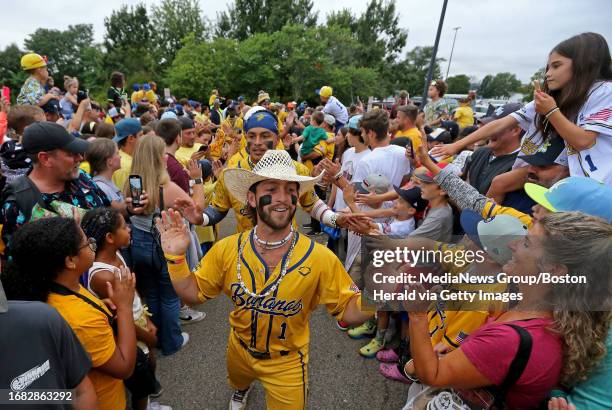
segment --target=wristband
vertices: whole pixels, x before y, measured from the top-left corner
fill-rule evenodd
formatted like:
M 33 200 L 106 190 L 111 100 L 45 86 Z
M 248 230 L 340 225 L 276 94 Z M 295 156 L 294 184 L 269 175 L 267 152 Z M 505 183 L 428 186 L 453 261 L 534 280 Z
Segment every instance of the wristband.
M 550 116 L 556 112 L 556 111 L 560 111 L 559 106 L 558 108 L 557 106 L 552 109 L 545 115 L 545 119 L 548 120 Z
M 203 182 L 202 178 L 197 178 L 195 179 L 190 179 L 189 182 L 189 186 L 191 187 L 195 185 L 202 184 Z
M 334 179 L 336 180 L 340 179 L 343 175 L 343 171 L 341 169 L 335 176 L 334 174 Z

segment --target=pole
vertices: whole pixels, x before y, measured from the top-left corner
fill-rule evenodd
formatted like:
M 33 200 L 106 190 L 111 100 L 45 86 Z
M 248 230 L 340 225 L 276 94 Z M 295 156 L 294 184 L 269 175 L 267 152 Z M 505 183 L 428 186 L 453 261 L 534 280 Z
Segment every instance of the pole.
M 441 14 L 439 22 L 435 41 L 434 46 L 432 51 L 432 55 L 429 67 L 423 94 L 422 99 L 422 103 L 421 107 L 424 107 L 427 102 L 428 93 L 427 93 L 429 85 L 432 81 L 433 71 L 436 59 L 436 56 L 443 24 L 448 0 L 444 0 Z
M 454 27 L 453 30 L 455 31 L 451 51 L 447 68 L 446 76 L 445 77 L 445 82 L 448 78 L 449 72 L 452 60 L 454 48 L 458 30 L 462 27 L 459 26 L 458 27 Z

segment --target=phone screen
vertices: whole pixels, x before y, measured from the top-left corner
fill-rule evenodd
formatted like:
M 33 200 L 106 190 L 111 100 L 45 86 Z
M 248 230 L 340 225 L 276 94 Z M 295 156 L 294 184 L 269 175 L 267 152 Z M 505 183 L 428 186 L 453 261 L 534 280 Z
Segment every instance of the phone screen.
M 142 178 L 138 175 L 130 175 L 129 180 L 130 190 L 132 198 L 132 202 L 134 206 L 140 205 L 140 197 L 142 193 Z

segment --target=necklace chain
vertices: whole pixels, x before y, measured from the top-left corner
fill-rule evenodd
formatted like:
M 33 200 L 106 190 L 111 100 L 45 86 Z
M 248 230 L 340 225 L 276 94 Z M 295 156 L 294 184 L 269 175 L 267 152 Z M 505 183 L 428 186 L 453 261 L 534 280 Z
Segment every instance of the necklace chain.
M 253 231 L 253 236 L 256 242 L 264 248 L 264 249 L 271 250 L 280 248 L 286 244 L 291 238 L 294 232 L 292 224 L 290 231 L 286 237 L 278 241 L 270 241 L 262 240 L 257 234 L 257 225 Z
M 290 260 L 296 244 L 297 243 L 298 235 L 293 235 L 293 239 L 289 248 L 282 262 L 280 275 L 267 292 L 263 294 L 257 294 L 251 291 L 245 284 L 242 278 L 241 271 L 241 260 L 244 249 L 248 241 L 248 238 L 239 246 L 237 258 L 237 277 L 241 288 L 245 293 L 254 298 L 264 298 L 277 290 L 287 272 L 287 266 Z M 251 234 L 252 236 L 256 230 L 254 229 Z

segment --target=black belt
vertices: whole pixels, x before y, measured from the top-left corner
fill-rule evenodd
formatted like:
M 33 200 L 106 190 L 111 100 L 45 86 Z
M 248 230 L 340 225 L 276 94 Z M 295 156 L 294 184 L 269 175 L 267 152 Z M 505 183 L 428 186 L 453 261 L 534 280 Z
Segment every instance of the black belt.
M 262 352 L 254 350 L 247 346 L 247 345 L 241 338 L 236 335 L 236 337 L 241 345 L 253 358 L 261 360 L 266 360 L 271 359 L 274 357 L 281 357 L 289 355 L 291 351 L 284 350 L 279 352 Z

